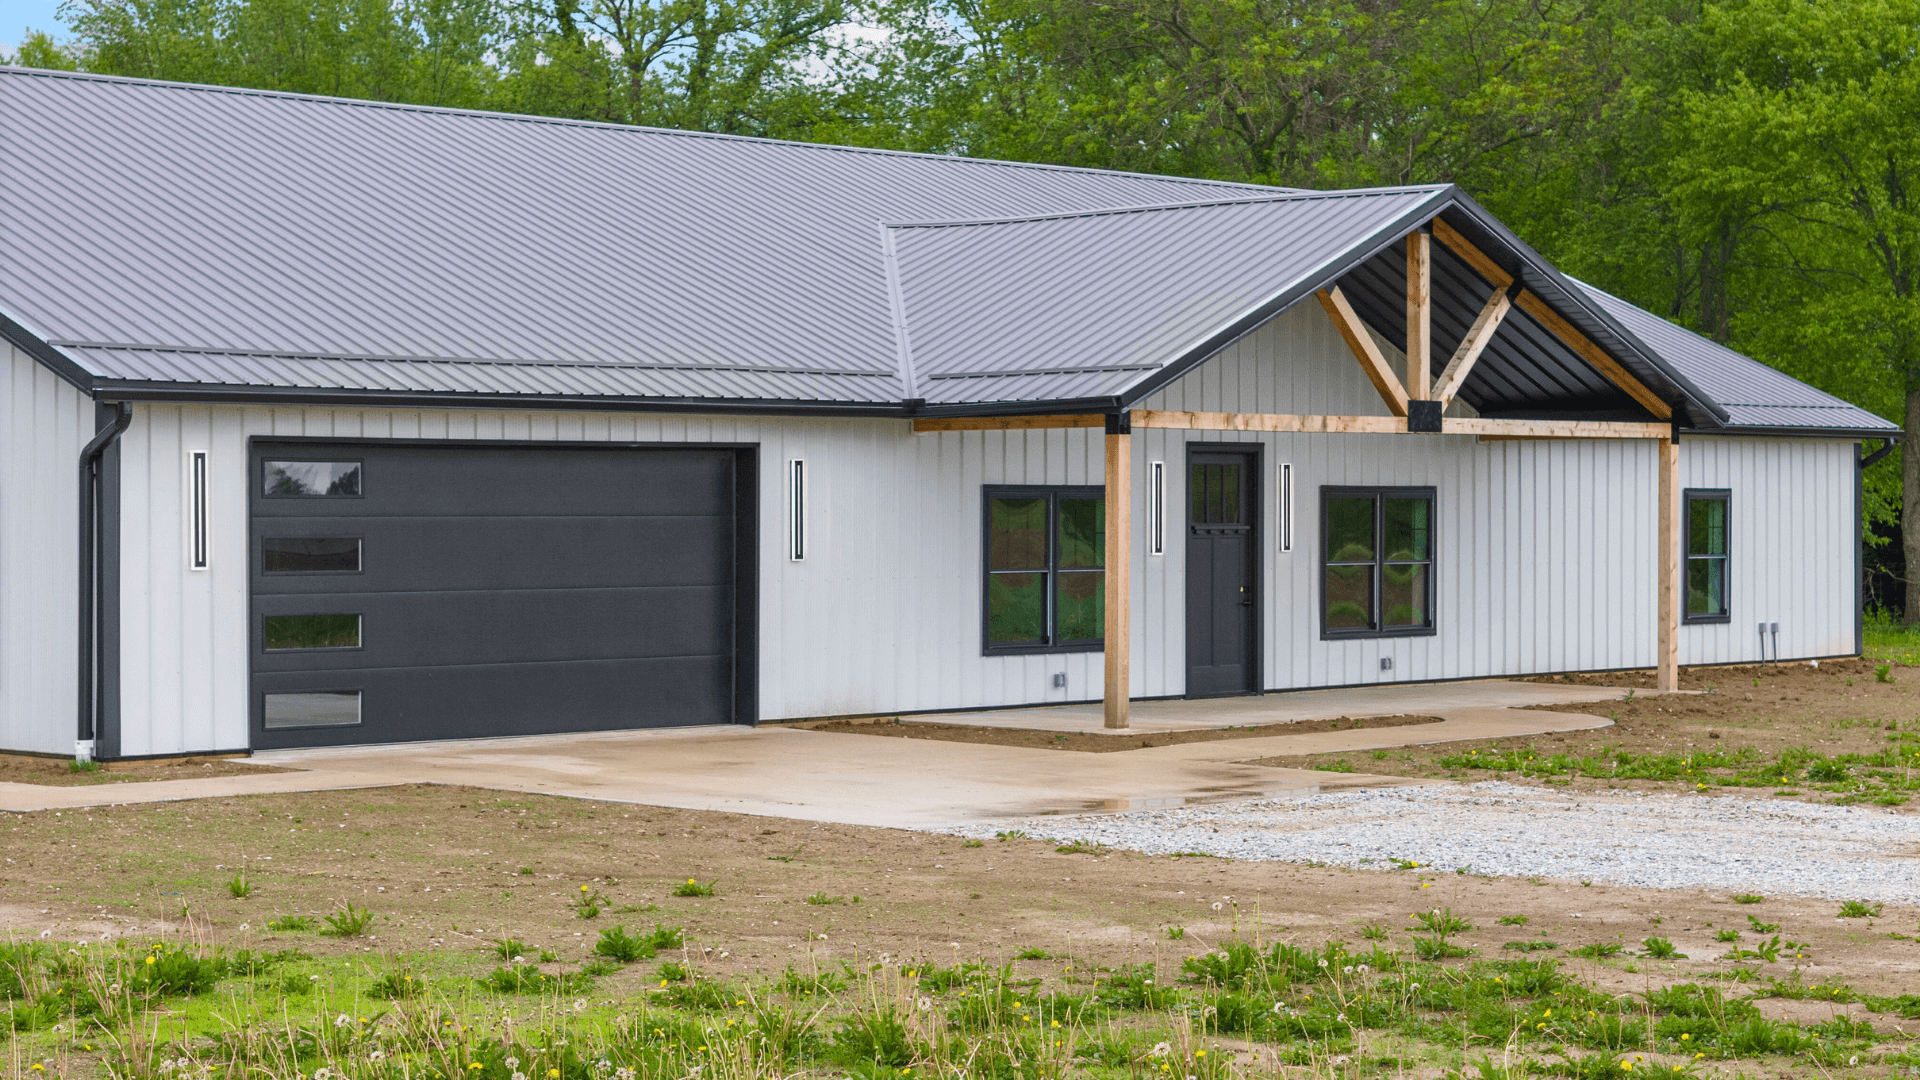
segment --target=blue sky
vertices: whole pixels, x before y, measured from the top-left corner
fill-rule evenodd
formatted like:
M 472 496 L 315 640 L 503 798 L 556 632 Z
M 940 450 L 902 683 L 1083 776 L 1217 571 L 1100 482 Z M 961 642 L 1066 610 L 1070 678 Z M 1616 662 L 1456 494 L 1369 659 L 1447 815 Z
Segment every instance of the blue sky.
M 43 30 L 60 37 L 66 36 L 65 27 L 57 21 L 55 14 L 61 0 L 0 0 L 0 46 L 10 53 L 28 28 Z

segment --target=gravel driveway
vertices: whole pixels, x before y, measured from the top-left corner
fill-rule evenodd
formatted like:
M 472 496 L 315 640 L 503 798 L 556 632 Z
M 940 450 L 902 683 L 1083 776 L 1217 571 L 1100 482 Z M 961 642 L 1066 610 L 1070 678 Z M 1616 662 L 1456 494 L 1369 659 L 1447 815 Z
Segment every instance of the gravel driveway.
M 1574 794 L 1498 782 L 1371 789 L 1289 798 L 1230 801 L 1175 809 L 1050 817 L 959 825 L 937 831 L 986 839 L 1015 828 L 1032 837 L 1092 842 L 1154 854 L 1197 852 L 1250 861 L 1271 860 L 1389 869 L 1398 858 L 1445 871 L 1467 866 L 1476 874 L 1553 877 L 1635 887 L 1690 888 L 1902 903 L 1920 903 L 1920 817 L 1867 807 L 1690 795 Z

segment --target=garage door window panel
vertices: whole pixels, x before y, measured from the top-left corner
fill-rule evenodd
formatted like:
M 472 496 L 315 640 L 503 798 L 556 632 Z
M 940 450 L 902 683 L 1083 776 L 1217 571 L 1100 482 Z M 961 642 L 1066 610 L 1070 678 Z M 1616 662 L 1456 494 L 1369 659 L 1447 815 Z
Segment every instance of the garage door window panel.
M 352 726 L 361 724 L 361 692 L 356 690 L 286 693 L 270 693 L 263 695 L 264 726 L 269 729 L 286 729 Z
M 320 614 L 265 616 L 263 620 L 263 646 L 268 651 L 327 649 L 358 649 L 361 643 L 361 616 L 357 614 L 337 614 Z
M 357 498 L 362 496 L 362 461 L 268 460 L 263 462 L 263 495 L 270 498 Z
M 362 540 L 357 537 L 325 537 L 321 538 L 271 537 L 262 540 L 262 572 L 271 574 L 358 573 L 362 568 Z

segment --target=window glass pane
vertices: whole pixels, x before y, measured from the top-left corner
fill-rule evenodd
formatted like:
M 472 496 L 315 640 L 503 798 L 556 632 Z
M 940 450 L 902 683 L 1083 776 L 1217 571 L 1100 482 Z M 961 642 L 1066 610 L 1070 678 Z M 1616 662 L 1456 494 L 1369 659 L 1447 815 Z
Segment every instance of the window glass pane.
M 1042 498 L 996 498 L 991 501 L 991 518 L 989 528 L 989 569 L 1044 569 L 1047 565 L 1047 500 Z
M 1046 575 L 1042 573 L 995 573 L 988 576 L 988 639 L 995 644 L 1038 643 L 1043 641 L 1045 618 L 1045 589 Z
M 263 538 L 263 571 L 270 573 L 350 572 L 361 570 L 361 542 L 359 538 Z
M 1374 499 L 1367 497 L 1333 497 L 1327 499 L 1327 544 L 1326 561 L 1331 562 L 1354 562 L 1370 560 L 1374 557 Z
M 266 616 L 264 620 L 264 649 L 273 650 L 358 647 L 360 643 L 360 614 L 320 614 L 316 615 Z
M 1385 559 L 1392 561 L 1423 561 L 1430 558 L 1430 524 L 1431 502 L 1424 498 L 1385 498 L 1383 502 Z
M 1208 522 L 1207 509 L 1207 466 L 1193 464 L 1190 468 L 1190 478 L 1191 522 L 1197 524 Z
M 1059 503 L 1059 566 L 1063 568 L 1099 568 L 1104 566 L 1104 536 L 1105 528 L 1104 499 L 1062 498 Z
M 1325 597 L 1325 625 L 1330 630 L 1364 630 L 1372 628 L 1372 564 L 1358 566 L 1330 566 L 1326 568 Z
M 360 691 L 341 691 L 337 692 L 273 693 L 264 695 L 264 725 L 267 729 L 356 725 L 360 723 Z
M 1422 564 L 1400 565 L 1389 564 L 1382 568 L 1381 605 L 1383 627 L 1423 627 L 1429 624 L 1428 601 L 1429 566 Z
M 1104 636 L 1104 573 L 1100 571 L 1083 571 L 1059 574 L 1056 603 L 1057 637 L 1059 642 L 1099 640 Z
M 1220 471 L 1221 497 L 1221 514 L 1216 520 L 1222 523 L 1234 524 L 1242 523 L 1240 495 L 1241 496 L 1240 465 L 1224 465 L 1217 467 Z
M 1689 501 L 1689 555 L 1724 555 L 1727 551 L 1727 504 L 1724 499 L 1694 499 Z
M 1726 613 L 1725 598 L 1726 559 L 1721 558 L 1690 558 L 1688 562 L 1687 615 L 1718 615 Z
M 347 497 L 361 495 L 361 462 L 265 461 L 264 466 L 264 495 L 272 497 Z

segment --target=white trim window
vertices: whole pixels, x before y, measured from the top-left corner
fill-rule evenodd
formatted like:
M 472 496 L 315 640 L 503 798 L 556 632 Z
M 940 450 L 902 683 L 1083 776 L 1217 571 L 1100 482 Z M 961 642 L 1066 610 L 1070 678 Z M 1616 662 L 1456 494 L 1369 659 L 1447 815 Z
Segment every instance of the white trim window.
M 204 450 L 192 450 L 186 454 L 184 483 L 185 503 L 185 546 L 188 568 L 195 571 L 207 570 L 209 557 L 208 482 L 208 452 Z
M 788 468 L 787 487 L 789 526 L 789 559 L 795 562 L 805 561 L 808 547 L 807 506 L 807 486 L 806 463 L 804 459 L 790 459 Z
M 1165 464 L 1161 461 L 1150 461 L 1149 466 L 1147 493 L 1148 555 L 1161 556 L 1165 554 L 1166 523 L 1165 474 Z

